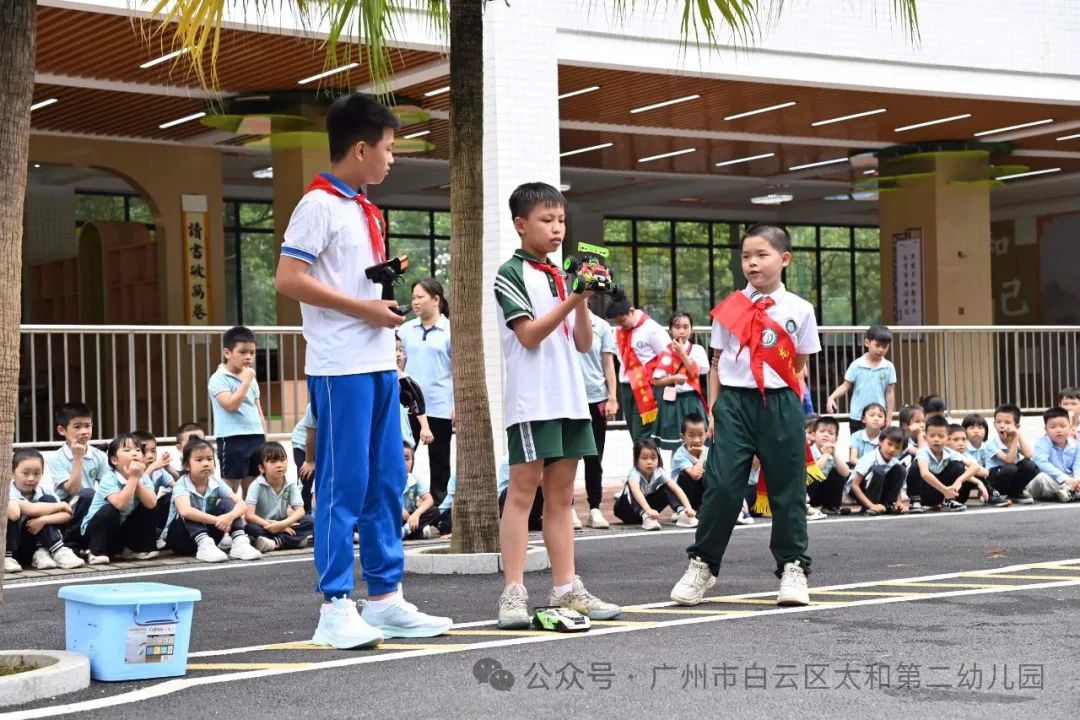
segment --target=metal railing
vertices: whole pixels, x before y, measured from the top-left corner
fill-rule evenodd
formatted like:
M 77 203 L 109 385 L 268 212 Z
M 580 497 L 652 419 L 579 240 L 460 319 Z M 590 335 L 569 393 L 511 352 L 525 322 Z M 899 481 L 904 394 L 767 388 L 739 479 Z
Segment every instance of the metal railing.
M 144 429 L 165 440 L 172 437 L 179 423 L 199 421 L 213 431 L 206 381 L 222 359 L 221 337 L 227 327 L 24 325 L 22 331 L 18 421 L 15 440 L 18 445 L 53 446 L 60 444 L 53 427 L 53 409 L 66 401 L 85 401 L 95 410 L 95 439 L 109 438 L 131 429 Z M 898 373 L 897 406 L 931 393 L 942 394 L 955 416 L 969 412 L 989 413 L 999 402 L 1015 402 L 1026 412 L 1042 411 L 1063 386 L 1080 384 L 1080 327 L 893 327 L 894 341 L 890 354 Z M 286 436 L 303 413 L 308 394 L 303 373 L 304 341 L 299 327 L 251 327 L 259 340 L 256 364 L 264 411 L 271 436 Z M 823 412 L 827 395 L 842 382 L 846 367 L 862 353 L 863 327 L 821 327 L 822 352 L 811 360 L 808 377 L 815 404 Z M 709 347 L 709 327 L 694 328 L 698 342 Z

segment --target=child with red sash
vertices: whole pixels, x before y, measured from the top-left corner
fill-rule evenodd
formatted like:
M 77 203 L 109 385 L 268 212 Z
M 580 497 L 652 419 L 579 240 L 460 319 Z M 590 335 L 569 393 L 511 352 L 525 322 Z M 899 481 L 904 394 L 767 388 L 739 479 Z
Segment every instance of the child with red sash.
M 633 308 L 628 299 L 622 298 L 611 303 L 606 310 L 606 317 L 616 324 L 616 345 L 620 363 L 618 397 L 633 443 L 652 436 L 659 409 L 654 388 L 653 378 L 661 356 L 670 347 L 670 338 L 663 328 L 643 311 Z
M 733 528 L 739 516 L 753 457 L 758 456 L 766 480 L 773 521 L 770 547 L 781 579 L 777 605 L 807 605 L 809 601 L 806 579 L 809 568 L 805 506 L 807 466 L 802 389 L 798 376 L 809 355 L 821 351 L 813 305 L 784 289 L 780 273 L 791 263 L 791 241 L 785 229 L 767 224 L 748 228 L 742 240 L 742 270 L 749 283 L 745 289 L 731 294 L 713 310 L 712 346 L 715 350 L 709 379 L 713 407 L 714 444 L 706 462 L 706 485 L 694 544 L 688 548 L 689 569 L 671 591 L 671 599 L 682 605 L 700 604 L 707 590 L 713 586 Z
M 708 367 L 708 359 L 705 349 L 691 341 L 692 316 L 685 312 L 677 312 L 671 318 L 668 328 L 672 341 L 660 355 L 654 374 L 655 395 L 658 408 L 658 418 L 653 428 L 652 437 L 662 449 L 673 451 L 682 445 L 681 430 L 684 417 L 691 414 L 703 416 L 707 413 L 701 382 L 701 375 Z

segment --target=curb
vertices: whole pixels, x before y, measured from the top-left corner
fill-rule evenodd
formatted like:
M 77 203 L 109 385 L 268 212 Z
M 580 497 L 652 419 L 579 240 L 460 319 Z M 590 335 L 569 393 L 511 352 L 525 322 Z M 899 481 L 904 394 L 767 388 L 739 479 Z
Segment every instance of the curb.
M 406 551 L 405 560 L 405 571 L 409 573 L 444 575 L 458 574 L 469 575 L 501 573 L 503 568 L 500 553 L 450 554 L 446 546 L 437 546 L 411 549 Z M 531 547 L 527 550 L 525 562 L 525 572 L 533 572 L 547 569 L 551 566 L 547 551 L 544 547 Z
M 8 676 L 0 677 L 0 706 L 17 705 L 45 699 L 85 689 L 90 686 L 90 659 L 84 655 L 61 651 L 27 650 L 0 651 L 0 667 L 11 667 L 19 663 L 36 665 L 37 669 Z

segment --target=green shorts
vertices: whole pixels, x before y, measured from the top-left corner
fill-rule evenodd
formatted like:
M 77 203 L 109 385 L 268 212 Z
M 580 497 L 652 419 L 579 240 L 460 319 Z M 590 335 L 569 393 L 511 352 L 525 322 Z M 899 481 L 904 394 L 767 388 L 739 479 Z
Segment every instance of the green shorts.
M 544 459 L 545 466 L 565 458 L 577 458 L 597 455 L 590 419 L 553 419 L 518 423 L 507 428 L 509 455 L 509 464 L 514 465 Z

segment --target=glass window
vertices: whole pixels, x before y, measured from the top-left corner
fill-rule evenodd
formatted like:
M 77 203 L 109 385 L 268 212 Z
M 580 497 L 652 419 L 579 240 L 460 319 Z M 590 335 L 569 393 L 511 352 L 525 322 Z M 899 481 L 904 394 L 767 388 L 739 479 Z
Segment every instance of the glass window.
M 787 228 L 792 241 L 793 247 L 804 247 L 811 248 L 816 247 L 817 242 L 816 235 L 816 228 L 811 226 L 792 226 Z
M 238 204 L 239 220 L 239 226 L 246 229 L 261 229 L 274 231 L 273 207 L 272 203 L 262 202 L 247 202 Z
M 632 222 L 629 220 L 606 220 L 604 226 L 604 236 L 605 244 L 610 243 L 630 243 L 632 240 Z
M 395 284 L 394 289 L 395 298 L 399 304 L 411 305 L 411 287 L 414 282 L 433 276 L 430 252 L 430 242 L 428 238 L 404 238 L 391 238 L 390 245 L 393 255 L 408 255 L 410 260 L 408 273 L 402 282 Z
M 739 240 L 738 230 L 738 226 L 731 223 L 713 223 L 712 228 L 714 245 L 737 245 Z
M 437 236 L 441 235 L 449 237 L 451 234 L 451 220 L 450 213 L 446 212 L 434 212 L 434 231 Z
M 877 252 L 858 252 L 855 256 L 856 325 L 865 325 L 880 323 L 882 319 L 881 304 L 880 257 Z
M 851 283 L 851 254 L 847 252 L 822 251 L 821 255 L 820 268 L 822 286 L 821 301 L 821 322 L 825 325 L 847 325 L 853 322 L 853 303 Z
M 880 243 L 879 239 L 880 233 L 878 228 L 854 228 L 855 238 L 855 247 L 858 249 L 869 249 L 878 250 Z
M 668 221 L 638 221 L 636 242 L 639 244 L 648 243 L 667 244 L 671 244 L 671 223 Z
M 817 308 L 819 305 L 818 291 L 816 274 L 817 266 L 815 252 L 797 251 L 793 253 L 791 262 L 785 273 L 785 284 L 787 289 L 804 298 Z
M 243 299 L 243 317 L 241 322 L 248 325 L 273 325 L 277 324 L 276 305 L 277 297 L 274 282 L 276 259 L 274 234 L 267 232 L 242 232 L 239 245 L 241 265 L 240 270 Z
M 846 249 L 851 247 L 851 232 L 850 228 L 842 227 L 820 227 L 821 248 L 828 248 Z
M 608 248 L 610 253 L 604 264 L 612 271 L 614 282 L 623 287 L 629 299 L 634 303 L 634 282 L 632 252 L 632 247 L 628 245 L 615 245 Z
M 685 247 L 677 249 L 676 258 L 676 267 L 678 280 L 676 310 L 690 313 L 695 324 L 703 324 L 713 303 L 710 287 L 709 248 Z
M 128 218 L 130 222 L 138 222 L 150 225 L 154 225 L 154 219 L 151 211 L 149 207 L 141 197 L 130 197 L 128 207 Z
M 714 250 L 713 273 L 715 296 L 714 300 L 718 301 L 735 290 L 743 288 L 746 284 L 741 267 L 741 251 L 736 248 L 718 248 Z
M 391 210 L 387 211 L 389 226 L 389 232 L 392 236 L 405 234 L 430 236 L 429 211 L 401 210 Z
M 226 232 L 224 236 L 225 248 L 224 264 L 225 280 L 225 311 L 226 323 L 230 325 L 236 325 L 240 323 L 238 305 L 239 292 L 237 274 L 237 252 L 236 233 Z
M 676 244 L 696 244 L 705 245 L 709 243 L 708 233 L 709 229 L 707 223 L 685 222 L 677 222 L 675 228 L 675 240 Z
M 436 237 L 435 242 L 435 264 L 434 275 L 443 285 L 445 291 L 449 297 L 450 287 L 450 276 L 451 260 L 450 243 L 451 241 L 449 237 L 443 238 Z
M 78 225 L 85 222 L 102 221 L 110 220 L 125 221 L 125 204 L 123 195 L 104 195 L 85 193 L 75 193 L 75 218 Z
M 638 247 L 638 271 L 637 276 L 638 306 L 649 314 L 657 318 L 669 317 L 673 310 L 673 300 L 671 276 L 671 249 L 667 247 Z

